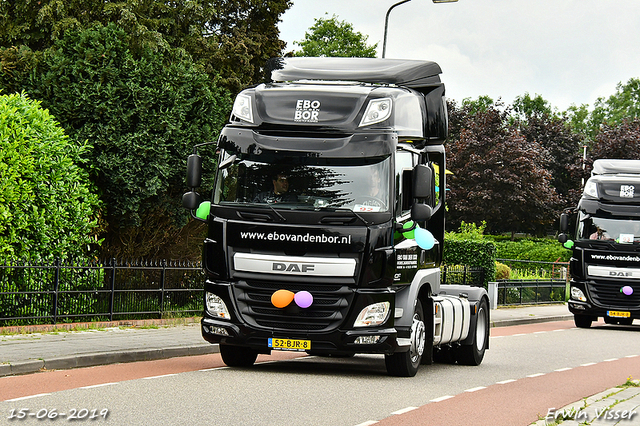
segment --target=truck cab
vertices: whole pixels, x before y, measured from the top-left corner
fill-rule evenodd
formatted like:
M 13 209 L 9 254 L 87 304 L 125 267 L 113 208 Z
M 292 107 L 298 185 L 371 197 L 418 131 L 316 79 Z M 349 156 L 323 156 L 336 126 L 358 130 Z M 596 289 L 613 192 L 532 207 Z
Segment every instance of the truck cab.
M 258 353 L 268 353 L 272 350 L 298 350 L 321 356 L 348 356 L 358 353 L 384 354 L 388 373 L 398 376 L 415 376 L 420 363 L 431 363 L 434 355 L 445 353 L 462 363 L 479 365 L 488 346 L 489 326 L 488 298 L 484 289 L 461 286 L 440 286 L 440 266 L 444 241 L 446 169 L 444 142 L 447 134 L 447 115 L 440 67 L 434 62 L 359 58 L 289 58 L 270 61 L 267 82 L 240 92 L 235 101 L 229 123 L 223 129 L 216 144 L 218 155 L 213 194 L 206 200 L 195 191 L 201 181 L 201 159 L 195 152 L 189 159 L 187 181 L 192 190 L 184 195 L 182 203 L 209 226 L 203 250 L 203 267 L 207 276 L 202 333 L 204 340 L 219 344 L 224 362 L 232 366 L 252 365 Z
M 594 162 L 592 176 L 587 180 L 579 205 L 570 213 L 564 213 L 561 217 L 561 232 L 559 239 L 572 253 L 570 268 L 571 275 L 569 309 L 574 315 L 575 322 L 578 327 L 588 327 L 601 316 L 609 324 L 631 325 L 636 318 L 640 318 L 640 160 L 599 159 Z M 574 232 L 568 236 L 569 224 L 571 220 L 575 222 Z

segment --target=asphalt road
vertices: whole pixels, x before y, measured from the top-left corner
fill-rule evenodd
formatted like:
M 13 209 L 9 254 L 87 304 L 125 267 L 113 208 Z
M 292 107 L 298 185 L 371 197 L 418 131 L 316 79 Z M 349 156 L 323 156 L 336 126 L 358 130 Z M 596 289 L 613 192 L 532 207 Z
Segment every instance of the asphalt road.
M 491 342 L 483 363 L 478 367 L 438 364 L 423 367 L 415 378 L 397 378 L 386 376 L 383 357 L 362 355 L 347 359 L 308 357 L 282 352 L 277 361 L 261 363 L 249 369 L 234 369 L 223 367 L 218 354 L 7 377 L 0 379 L 0 397 L 9 399 L 0 403 L 0 424 L 33 424 L 66 423 L 71 412 L 82 413 L 91 424 L 145 425 L 341 425 L 345 426 L 411 424 L 447 425 L 467 424 L 501 426 L 528 425 L 547 413 L 551 406 L 560 407 L 588 395 L 622 383 L 629 376 L 640 377 L 640 327 L 617 327 L 600 325 L 590 329 L 576 329 L 571 321 L 493 328 Z M 37 420 L 38 415 L 59 413 L 56 420 Z M 26 419 L 8 419 L 19 414 L 22 408 Z M 108 412 L 105 419 L 101 414 L 105 408 Z

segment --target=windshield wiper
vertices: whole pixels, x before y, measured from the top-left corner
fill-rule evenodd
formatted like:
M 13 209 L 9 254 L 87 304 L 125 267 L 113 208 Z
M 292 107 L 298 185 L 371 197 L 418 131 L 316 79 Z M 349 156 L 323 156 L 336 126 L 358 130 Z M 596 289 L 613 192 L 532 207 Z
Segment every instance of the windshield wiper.
M 363 217 L 354 211 L 348 208 L 340 207 L 336 207 L 326 206 L 328 207 L 324 207 L 320 208 L 321 211 L 340 212 L 348 212 L 357 218 L 361 221 L 366 225 L 369 225 L 369 222 Z
M 266 204 L 271 210 L 274 213 L 280 218 L 282 222 L 286 222 L 287 221 L 285 217 L 280 214 L 271 204 L 272 203 L 267 202 Z

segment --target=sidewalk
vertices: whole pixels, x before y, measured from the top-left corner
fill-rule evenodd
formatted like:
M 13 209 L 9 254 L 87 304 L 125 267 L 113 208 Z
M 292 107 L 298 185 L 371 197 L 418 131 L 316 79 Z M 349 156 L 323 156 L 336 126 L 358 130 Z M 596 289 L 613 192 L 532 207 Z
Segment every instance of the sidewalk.
M 604 425 L 611 426 L 617 425 L 622 426 L 640 424 L 640 380 L 634 380 L 635 386 L 611 388 L 600 393 L 568 405 L 547 414 L 547 419 L 542 419 L 529 426 L 583 426 L 587 425 L 596 426 Z
M 218 345 L 212 345 L 202 339 L 199 322 L 194 318 L 190 324 L 149 326 L 154 321 L 146 321 L 146 328 L 134 327 L 121 327 L 114 323 L 104 323 L 100 328 L 83 331 L 69 331 L 47 332 L 51 326 L 28 326 L 29 334 L 0 334 L 0 376 L 32 373 L 44 369 L 65 369 L 98 365 L 213 353 L 219 352 Z M 541 305 L 513 308 L 503 308 L 492 310 L 490 315 L 492 327 L 571 319 L 572 317 L 565 305 Z M 5 331 L 17 331 L 17 327 L 7 327 Z

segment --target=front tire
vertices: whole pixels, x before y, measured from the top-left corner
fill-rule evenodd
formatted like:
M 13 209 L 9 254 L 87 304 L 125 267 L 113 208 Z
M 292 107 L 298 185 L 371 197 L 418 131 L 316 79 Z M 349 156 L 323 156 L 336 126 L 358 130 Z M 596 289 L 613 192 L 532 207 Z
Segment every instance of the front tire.
M 574 315 L 574 322 L 576 327 L 581 328 L 590 328 L 593 321 L 592 317 L 588 315 Z
M 489 307 L 486 299 L 482 299 L 478 307 L 474 336 L 472 344 L 460 346 L 456 352 L 456 358 L 459 364 L 464 365 L 475 366 L 480 365 L 482 361 L 489 342 L 490 327 L 489 324 Z
M 258 352 L 252 349 L 245 347 L 227 345 L 221 343 L 219 346 L 221 356 L 223 361 L 227 366 L 234 367 L 248 367 L 253 365 L 257 358 Z
M 392 376 L 403 377 L 412 377 L 416 375 L 424 352 L 426 340 L 426 330 L 423 311 L 421 301 L 417 300 L 413 317 L 411 332 L 411 345 L 409 351 L 399 352 L 389 355 L 385 355 L 385 363 L 388 374 Z

